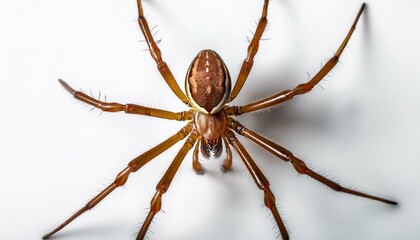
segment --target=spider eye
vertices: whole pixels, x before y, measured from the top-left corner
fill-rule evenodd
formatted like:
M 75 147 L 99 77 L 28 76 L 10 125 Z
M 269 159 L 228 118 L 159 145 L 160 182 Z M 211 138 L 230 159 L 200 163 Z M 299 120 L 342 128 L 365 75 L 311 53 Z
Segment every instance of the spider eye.
M 229 73 L 221 57 L 215 52 L 211 50 L 204 50 L 200 52 L 192 62 L 188 70 L 186 77 L 185 86 L 188 100 L 192 106 L 201 112 L 208 114 L 213 114 L 222 109 L 230 94 L 231 88 L 231 81 Z

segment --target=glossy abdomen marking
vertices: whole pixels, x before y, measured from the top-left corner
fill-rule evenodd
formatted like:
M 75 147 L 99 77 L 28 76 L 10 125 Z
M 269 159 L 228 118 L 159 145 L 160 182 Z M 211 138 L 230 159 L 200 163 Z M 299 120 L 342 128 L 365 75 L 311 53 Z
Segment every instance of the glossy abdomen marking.
M 221 109 L 230 93 L 230 78 L 229 73 L 223 61 L 217 53 L 211 50 L 202 50 L 197 56 L 190 65 L 186 78 L 186 88 L 187 96 L 191 104 L 201 112 L 213 114 Z

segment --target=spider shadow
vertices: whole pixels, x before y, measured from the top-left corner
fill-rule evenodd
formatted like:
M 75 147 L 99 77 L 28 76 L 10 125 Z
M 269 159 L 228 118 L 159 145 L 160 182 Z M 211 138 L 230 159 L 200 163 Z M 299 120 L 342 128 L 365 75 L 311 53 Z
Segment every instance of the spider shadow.
M 109 222 L 86 226 L 60 232 L 59 232 L 48 239 L 78 239 L 83 237 L 83 239 L 109 239 L 109 236 L 115 236 L 115 232 L 122 232 L 126 230 L 129 225 L 120 221 L 109 221 Z
M 246 123 L 246 126 L 252 130 L 263 134 L 279 132 L 285 133 L 291 131 L 284 131 L 286 128 L 291 130 L 296 128 L 311 129 L 315 129 L 327 131 L 331 130 L 332 122 L 332 118 L 329 110 L 332 106 L 330 101 L 328 102 L 323 100 L 312 103 L 308 98 L 317 98 L 313 95 L 314 90 L 301 96 L 298 96 L 291 100 L 270 108 L 255 112 L 245 114 L 236 118 L 241 122 Z M 282 69 L 279 74 L 275 69 L 257 78 L 265 79 L 264 84 L 252 84 L 251 89 L 247 95 L 241 98 L 240 103 L 235 103 L 232 105 L 245 105 L 262 98 L 260 96 L 270 96 L 281 91 L 294 88 L 298 83 L 289 81 L 292 79 L 298 79 L 301 77 L 293 71 L 295 70 Z M 317 94 L 321 94 L 326 93 L 323 91 L 317 91 Z M 308 107 L 310 103 L 313 108 Z

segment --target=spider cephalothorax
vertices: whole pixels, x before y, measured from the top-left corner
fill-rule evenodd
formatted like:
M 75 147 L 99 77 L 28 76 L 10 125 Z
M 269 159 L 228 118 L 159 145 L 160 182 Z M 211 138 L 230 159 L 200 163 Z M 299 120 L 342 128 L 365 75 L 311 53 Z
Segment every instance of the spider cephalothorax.
M 214 114 L 208 114 L 202 113 L 197 111 L 195 114 L 194 119 L 195 126 L 197 130 L 201 137 L 201 147 L 202 153 L 206 158 L 210 157 L 211 151 L 214 155 L 214 156 L 218 158 L 222 152 L 222 148 L 221 139 L 226 129 L 227 115 L 223 109 L 218 112 Z
M 263 190 L 264 198 L 264 204 L 272 213 L 283 239 L 290 238 L 277 209 L 274 195 L 270 188 L 270 183 L 235 135 L 242 135 L 271 153 L 283 161 L 290 162 L 298 173 L 307 175 L 333 189 L 342 192 L 395 205 L 398 203 L 393 201 L 346 188 L 331 180 L 313 171 L 302 161 L 285 148 L 248 129 L 236 120 L 235 116 L 275 106 L 289 100 L 298 95 L 304 94 L 312 90 L 328 73 L 337 63 L 341 54 L 348 42 L 364 9 L 365 4 L 363 4 L 348 34 L 334 55 L 308 82 L 300 84 L 291 90 L 285 90 L 267 98 L 241 106 L 231 106 L 225 105 L 236 98 L 245 83 L 253 65 L 253 60 L 258 50 L 261 37 L 267 24 L 268 0 L 264 0 L 264 7 L 254 35 L 249 44 L 247 56 L 243 63 L 232 91 L 229 73 L 223 61 L 217 53 L 211 50 L 204 50 L 200 52 L 191 64 L 188 70 L 185 82 L 186 96 L 179 87 L 167 64 L 162 59 L 161 53 L 154 39 L 144 15 L 141 0 L 137 0 L 139 17 L 138 21 L 149 48 L 152 58 L 156 61 L 158 70 L 174 94 L 184 103 L 193 108 L 182 112 L 174 112 L 132 104 L 124 104 L 103 102 L 74 89 L 60 79 L 59 82 L 77 99 L 105 111 L 112 112 L 123 111 L 127 113 L 144 115 L 172 120 L 189 121 L 182 129 L 156 146 L 130 161 L 127 167 L 120 172 L 112 183 L 67 220 L 51 232 L 44 236 L 44 240 L 50 237 L 86 211 L 91 209 L 115 189 L 125 184 L 130 174 L 138 170 L 154 158 L 183 139 L 187 139 L 156 187 L 156 192 L 152 199 L 149 212 L 137 236 L 138 240 L 143 240 L 154 217 L 161 209 L 163 195 L 168 189 L 185 156 L 195 144 L 192 165 L 194 170 L 199 174 L 203 174 L 204 170 L 199 161 L 199 148 L 206 159 L 212 154 L 216 157 L 220 156 L 224 145 L 226 152 L 226 158 L 222 165 L 222 171 L 228 171 L 232 165 L 232 155 L 229 145 L 234 148 L 245 165 L 259 189 Z

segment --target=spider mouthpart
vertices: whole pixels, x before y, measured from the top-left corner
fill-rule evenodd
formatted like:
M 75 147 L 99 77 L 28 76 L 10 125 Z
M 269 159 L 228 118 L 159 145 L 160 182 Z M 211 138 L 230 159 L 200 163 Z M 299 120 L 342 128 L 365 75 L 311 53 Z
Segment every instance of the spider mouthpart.
M 208 159 L 211 156 L 218 158 L 220 157 L 223 149 L 222 145 L 222 141 L 219 139 L 213 139 L 209 140 L 201 141 L 201 150 L 204 157 Z
M 211 155 L 211 152 L 209 147 L 202 141 L 201 140 L 200 148 L 202 155 L 207 159 L 209 159 Z
M 212 149 L 214 149 L 218 143 L 219 142 L 218 139 L 207 139 L 206 142 L 208 146 Z

